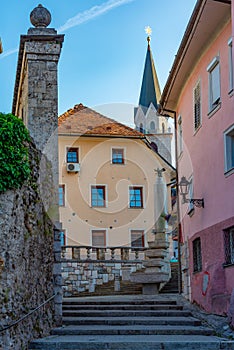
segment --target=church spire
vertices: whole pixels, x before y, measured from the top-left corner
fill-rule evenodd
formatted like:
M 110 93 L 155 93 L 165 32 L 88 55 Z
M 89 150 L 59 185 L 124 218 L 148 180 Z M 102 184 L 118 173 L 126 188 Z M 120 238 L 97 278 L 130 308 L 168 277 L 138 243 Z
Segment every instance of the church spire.
M 146 57 L 142 83 L 139 101 L 139 105 L 148 108 L 152 102 L 156 109 L 161 97 L 161 93 L 158 78 L 156 72 L 153 58 L 150 45 L 151 35 L 152 31 L 150 27 L 146 27 L 145 30 L 148 35 L 147 37 L 148 45 Z

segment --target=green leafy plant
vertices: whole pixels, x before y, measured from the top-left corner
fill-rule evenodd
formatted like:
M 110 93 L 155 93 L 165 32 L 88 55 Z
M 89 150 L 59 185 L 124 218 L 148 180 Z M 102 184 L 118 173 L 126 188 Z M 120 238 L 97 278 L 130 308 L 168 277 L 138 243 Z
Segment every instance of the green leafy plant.
M 15 189 L 21 187 L 23 183 L 29 176 L 30 172 L 30 168 L 28 156 L 28 144 L 30 141 L 30 137 L 28 131 L 20 119 L 11 114 L 6 114 L 0 113 L 0 192 L 3 192 L 9 189 Z

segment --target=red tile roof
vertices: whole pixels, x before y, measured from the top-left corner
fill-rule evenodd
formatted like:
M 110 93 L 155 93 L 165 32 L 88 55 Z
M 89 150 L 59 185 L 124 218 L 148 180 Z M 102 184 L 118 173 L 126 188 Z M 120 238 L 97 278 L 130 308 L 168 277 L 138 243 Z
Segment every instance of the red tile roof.
M 136 130 L 133 129 L 114 120 L 104 116 L 93 110 L 80 104 L 74 106 L 74 108 L 70 109 L 60 116 L 58 120 L 58 130 L 59 134 L 69 134 L 97 136 L 130 137 L 140 138 L 144 138 L 144 135 Z

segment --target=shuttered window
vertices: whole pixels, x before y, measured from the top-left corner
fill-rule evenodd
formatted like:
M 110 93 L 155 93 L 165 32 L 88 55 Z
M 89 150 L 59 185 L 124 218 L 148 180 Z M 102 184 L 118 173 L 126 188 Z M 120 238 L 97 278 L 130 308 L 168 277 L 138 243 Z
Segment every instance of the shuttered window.
M 144 231 L 142 230 L 132 230 L 131 233 L 131 246 L 136 248 L 143 247 L 144 247 Z
M 219 57 L 215 57 L 207 69 L 209 76 L 209 108 L 211 112 L 219 103 L 220 101 L 220 68 Z
M 232 171 L 234 168 L 234 126 L 233 124 L 224 134 L 224 150 L 225 168 L 225 172 Z
M 200 81 L 199 81 L 194 89 L 194 126 L 195 132 L 201 125 L 201 85 Z
M 95 247 L 105 247 L 106 245 L 106 231 L 104 230 L 92 230 L 92 246 Z

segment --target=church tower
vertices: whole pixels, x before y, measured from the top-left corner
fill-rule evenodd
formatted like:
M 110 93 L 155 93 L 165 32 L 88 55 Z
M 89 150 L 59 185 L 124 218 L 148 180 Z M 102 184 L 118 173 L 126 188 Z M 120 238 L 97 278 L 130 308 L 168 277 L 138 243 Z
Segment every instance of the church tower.
M 135 108 L 134 113 L 134 121 L 136 129 L 145 134 L 152 146 L 152 148 L 170 163 L 171 163 L 171 143 L 173 134 L 171 133 L 171 129 L 167 117 L 158 115 L 157 111 L 159 102 L 161 98 L 161 91 L 155 67 L 150 45 L 151 36 L 151 30 L 148 26 L 146 29 L 148 43 L 143 76 L 138 107 Z

